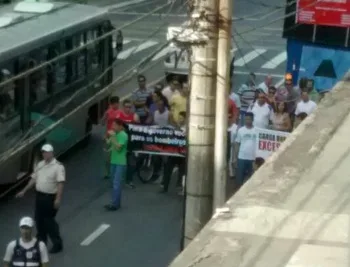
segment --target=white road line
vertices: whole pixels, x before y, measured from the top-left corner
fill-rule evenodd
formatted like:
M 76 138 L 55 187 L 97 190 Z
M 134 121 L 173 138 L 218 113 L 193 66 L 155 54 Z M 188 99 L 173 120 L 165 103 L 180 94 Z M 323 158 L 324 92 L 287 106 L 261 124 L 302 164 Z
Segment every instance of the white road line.
M 106 8 L 111 9 L 123 8 L 124 7 L 135 4 L 137 4 L 147 1 L 145 0 L 129 0 L 127 1 L 126 1 L 119 3 L 111 5 L 106 6 Z
M 157 44 L 158 44 L 158 42 L 152 41 L 147 41 L 137 46 L 134 46 L 128 49 L 123 51 L 119 54 L 118 55 L 118 59 L 126 59 L 130 56 L 135 53 L 141 52 L 141 51 L 149 48 Z
M 306 244 L 302 244 L 296 251 L 289 260 L 285 267 L 316 267 L 314 266 L 321 267 L 348 267 L 348 249 L 339 247 L 329 246 L 322 246 Z
M 156 61 L 161 58 L 165 56 L 167 53 L 171 51 L 171 47 L 166 47 L 163 49 L 152 58 L 152 61 Z
M 284 82 L 285 81 L 283 77 L 282 79 L 278 81 L 275 85 L 276 88 L 279 88 Z
M 111 226 L 108 224 L 101 224 L 96 230 L 89 235 L 86 239 L 82 241 L 80 245 L 83 246 L 88 246 L 101 235 Z
M 123 40 L 123 45 L 125 45 L 131 42 L 131 40 Z M 113 48 L 117 47 L 116 46 L 116 40 L 113 40 Z
M 287 53 L 288 52 L 284 51 L 273 58 L 269 61 L 265 63 L 262 67 L 262 68 L 267 69 L 273 69 L 275 68 L 282 63 L 287 59 Z
M 348 244 L 349 232 L 349 214 L 335 214 L 316 212 L 299 211 L 259 206 L 249 206 L 251 207 L 238 208 L 233 211 L 232 220 L 219 220 L 213 225 L 211 230 L 221 232 L 246 234 L 255 235 L 273 238 L 278 238 L 305 241 L 312 240 L 318 242 L 335 242 L 344 244 Z
M 268 73 L 254 72 L 255 75 L 260 76 L 265 76 L 265 77 L 269 75 L 276 78 L 282 78 L 285 76 L 282 74 L 274 74 Z M 250 73 L 251 72 L 243 71 L 234 70 L 234 74 L 243 75 L 249 75 Z
M 256 49 L 252 51 L 245 55 L 241 58 L 236 61 L 235 62 L 234 66 L 241 67 L 243 66 L 262 54 L 263 54 L 268 50 L 264 49 Z
M 282 28 L 267 27 L 265 27 L 261 29 L 264 29 L 262 30 L 275 31 L 282 31 Z

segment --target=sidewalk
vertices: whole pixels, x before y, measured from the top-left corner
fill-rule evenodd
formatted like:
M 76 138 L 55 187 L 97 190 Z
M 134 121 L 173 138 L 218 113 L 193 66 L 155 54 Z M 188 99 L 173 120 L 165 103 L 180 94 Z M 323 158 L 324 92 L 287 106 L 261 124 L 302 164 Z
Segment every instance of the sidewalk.
M 178 256 L 170 266 L 175 267 L 210 267 L 214 266 L 227 267 L 340 267 L 349 266 L 349 249 L 350 177 L 349 173 L 350 159 L 350 75 L 346 75 L 346 81 L 338 83 L 335 89 L 322 102 L 316 112 L 304 121 L 291 135 L 280 148 L 254 175 L 247 184 L 236 193 L 227 203 L 228 213 L 215 215 L 205 228 L 183 253 Z

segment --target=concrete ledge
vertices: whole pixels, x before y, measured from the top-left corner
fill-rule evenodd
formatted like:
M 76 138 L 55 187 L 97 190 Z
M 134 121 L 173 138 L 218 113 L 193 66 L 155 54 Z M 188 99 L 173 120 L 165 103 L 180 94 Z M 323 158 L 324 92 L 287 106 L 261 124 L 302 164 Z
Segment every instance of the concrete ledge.
M 213 218 L 183 253 L 178 256 L 170 266 L 175 267 L 214 267 L 219 266 L 226 267 L 266 267 L 303 266 L 307 267 L 312 265 L 286 265 L 286 261 L 290 259 L 292 254 L 297 250 L 300 255 L 305 255 L 305 248 L 310 253 L 310 257 L 315 248 L 304 247 L 307 242 L 315 242 L 322 245 L 340 246 L 334 254 L 343 255 L 343 246 L 348 247 L 348 235 L 342 232 L 337 234 L 333 230 L 339 228 L 349 231 L 349 215 L 337 214 L 332 210 L 327 214 L 323 213 L 322 205 L 327 206 L 330 201 L 311 189 L 311 184 L 324 185 L 323 190 L 335 197 L 338 192 L 333 188 L 340 188 L 348 185 L 347 180 L 341 180 L 342 184 L 337 187 L 336 183 L 340 181 L 332 178 L 333 183 L 320 178 L 324 166 L 325 172 L 332 170 L 326 178 L 340 174 L 333 174 L 335 168 L 327 166 L 327 162 L 334 165 L 339 164 L 331 160 L 343 159 L 350 148 L 349 132 L 350 126 L 343 125 L 344 121 L 350 121 L 350 72 L 342 81 L 337 83 L 334 89 L 323 99 L 314 113 L 310 116 L 293 132 L 276 153 L 272 156 L 268 160 L 226 205 L 230 211 L 224 214 L 216 214 Z M 296 203 L 298 198 L 297 188 L 302 196 L 304 190 L 318 196 L 311 201 L 312 195 L 305 200 L 314 203 L 309 205 L 309 210 L 304 212 Z M 333 237 L 326 233 L 309 236 L 314 229 L 308 225 L 313 222 L 314 227 L 319 226 L 333 232 Z M 343 266 L 340 257 L 331 261 L 335 266 Z M 337 150 L 333 145 L 343 143 L 344 147 Z M 320 259 L 322 253 L 321 248 L 317 248 L 316 254 Z M 320 203 L 321 207 L 313 209 L 315 201 Z M 331 221 L 333 225 L 325 227 L 322 223 Z M 269 246 L 269 250 L 261 254 L 262 249 Z M 276 254 L 287 258 L 277 260 Z M 276 229 L 278 222 L 284 223 L 280 228 Z M 245 227 L 253 229 L 256 224 L 255 230 L 241 230 Z M 341 142 L 336 140 L 337 133 L 340 137 Z M 323 153 L 327 146 L 329 152 Z M 328 262 L 328 267 L 334 266 Z

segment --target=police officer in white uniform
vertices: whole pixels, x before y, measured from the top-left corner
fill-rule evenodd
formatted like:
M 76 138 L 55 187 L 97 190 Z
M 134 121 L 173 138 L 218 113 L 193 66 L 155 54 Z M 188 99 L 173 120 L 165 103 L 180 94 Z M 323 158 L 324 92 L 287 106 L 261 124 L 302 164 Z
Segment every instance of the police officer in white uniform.
M 28 217 L 23 217 L 20 221 L 19 225 L 20 229 L 21 237 L 18 239 L 10 242 L 7 247 L 4 258 L 4 267 L 22 267 L 26 266 L 39 267 L 47 267 L 49 262 L 47 249 L 45 243 L 34 238 L 33 235 L 34 222 L 32 218 Z
M 32 178 L 25 188 L 17 194 L 17 197 L 23 197 L 26 192 L 35 185 L 36 191 L 35 214 L 35 219 L 38 233 L 37 238 L 47 244 L 47 236 L 51 239 L 53 246 L 49 253 L 57 253 L 63 250 L 63 246 L 62 239 L 60 235 L 59 227 L 55 219 L 58 210 L 60 205 L 62 196 L 65 179 L 65 169 L 63 165 L 54 158 L 52 145 L 48 144 L 44 144 L 41 150 L 44 159 L 38 163 L 32 175 Z

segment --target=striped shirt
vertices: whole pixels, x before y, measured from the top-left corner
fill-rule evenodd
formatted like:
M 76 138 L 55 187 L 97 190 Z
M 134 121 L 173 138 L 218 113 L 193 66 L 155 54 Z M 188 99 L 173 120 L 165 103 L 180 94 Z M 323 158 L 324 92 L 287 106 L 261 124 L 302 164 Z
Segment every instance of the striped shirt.
M 143 90 L 139 89 L 138 90 L 133 92 L 132 99 L 135 102 L 144 102 L 145 104 L 145 106 L 140 108 L 135 108 L 135 112 L 139 117 L 143 117 L 147 116 L 146 108 L 146 104 L 147 98 L 151 96 L 152 91 L 147 89 Z
M 238 92 L 239 97 L 240 95 L 241 102 L 241 106 L 240 110 L 243 111 L 247 111 L 249 107 L 254 101 L 256 92 L 255 88 L 247 86 L 246 84 L 242 85 Z

